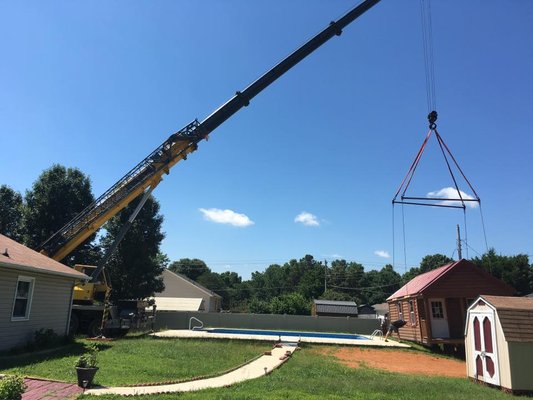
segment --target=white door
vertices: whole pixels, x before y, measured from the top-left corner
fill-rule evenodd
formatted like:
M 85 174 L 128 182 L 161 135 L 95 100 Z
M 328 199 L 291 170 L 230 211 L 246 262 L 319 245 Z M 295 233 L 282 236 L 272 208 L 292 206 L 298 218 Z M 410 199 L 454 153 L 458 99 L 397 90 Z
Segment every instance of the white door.
M 433 338 L 449 338 L 449 329 L 444 299 L 429 299 L 430 311 L 430 315 L 432 335 Z
M 476 378 L 490 384 L 500 385 L 500 381 L 498 365 L 495 331 L 494 317 L 492 313 L 472 313 L 469 322 L 472 332 L 471 336 L 473 352 L 473 358 L 474 374 Z

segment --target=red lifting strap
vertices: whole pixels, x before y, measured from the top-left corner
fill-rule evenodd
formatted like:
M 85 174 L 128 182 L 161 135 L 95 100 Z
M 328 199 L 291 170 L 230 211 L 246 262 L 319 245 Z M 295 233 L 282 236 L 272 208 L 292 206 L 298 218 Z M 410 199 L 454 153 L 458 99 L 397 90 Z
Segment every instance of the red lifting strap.
M 473 201 L 480 203 L 480 199 L 472 185 L 463 172 L 455 158 L 448 147 L 444 142 L 437 130 L 435 124 L 431 124 L 430 129 L 417 154 L 407 173 L 399 187 L 392 201 L 393 204 L 397 203 L 415 205 L 440 207 L 457 208 L 466 209 L 465 202 Z M 413 178 L 414 174 L 429 140 L 433 132 L 434 132 L 448 169 L 459 198 L 445 198 L 423 197 L 409 197 L 405 195 L 408 188 Z M 459 189 L 458 184 L 447 156 L 448 154 L 470 189 L 474 193 L 475 199 L 468 199 L 464 198 Z M 441 204 L 447 201 L 461 202 L 461 205 Z M 416 203 L 411 200 L 418 200 Z M 429 203 L 438 201 L 439 203 Z M 397 199 L 400 194 L 400 200 Z

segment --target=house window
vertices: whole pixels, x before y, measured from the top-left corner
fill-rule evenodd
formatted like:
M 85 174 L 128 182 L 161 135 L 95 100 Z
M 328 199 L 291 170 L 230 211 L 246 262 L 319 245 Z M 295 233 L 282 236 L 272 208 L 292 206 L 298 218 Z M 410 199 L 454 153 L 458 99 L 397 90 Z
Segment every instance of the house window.
M 28 320 L 30 313 L 32 299 L 34 284 L 35 279 L 30 277 L 20 276 L 18 278 L 15 294 L 11 321 L 18 320 Z
M 402 303 L 400 302 L 395 303 L 397 304 L 398 318 L 398 319 L 402 320 L 404 319 L 403 316 Z
M 431 303 L 432 317 L 435 319 L 443 319 L 444 317 L 443 305 L 441 301 L 432 301 Z
M 411 300 L 409 302 L 410 320 L 411 325 L 416 325 L 415 311 L 414 302 L 415 301 Z

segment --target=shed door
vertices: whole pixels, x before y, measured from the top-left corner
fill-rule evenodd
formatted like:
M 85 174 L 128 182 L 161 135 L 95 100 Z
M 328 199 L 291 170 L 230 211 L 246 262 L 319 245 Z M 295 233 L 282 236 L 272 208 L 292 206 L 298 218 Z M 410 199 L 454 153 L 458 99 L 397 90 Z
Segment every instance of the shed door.
M 472 333 L 473 349 L 473 355 L 474 369 L 476 378 L 490 384 L 500 385 L 500 380 L 498 367 L 497 350 L 495 332 L 494 316 L 489 313 L 475 313 L 470 319 Z
M 440 298 L 441 299 L 429 299 L 430 311 L 430 315 L 432 335 L 433 338 L 449 338 L 449 329 L 446 309 L 444 299 Z

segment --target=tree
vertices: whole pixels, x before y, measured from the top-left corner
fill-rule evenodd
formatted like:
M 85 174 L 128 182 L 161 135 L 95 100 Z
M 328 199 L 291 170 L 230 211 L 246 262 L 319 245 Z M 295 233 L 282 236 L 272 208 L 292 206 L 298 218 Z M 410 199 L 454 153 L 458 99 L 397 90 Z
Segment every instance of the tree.
M 94 201 L 90 179 L 77 168 L 67 168 L 57 164 L 44 171 L 33 184 L 32 189 L 27 191 L 25 196 L 26 204 L 23 211 L 25 230 L 24 241 L 27 246 L 36 249 L 47 239 Z M 93 234 L 61 262 L 70 265 L 77 263 L 84 264 L 93 264 L 98 256 L 98 250 L 92 243 L 97 234 Z
M 197 282 L 201 285 L 211 290 L 224 297 L 225 293 L 225 284 L 223 278 L 219 274 L 215 272 L 210 271 L 203 274 L 198 277 Z
M 533 269 L 526 254 L 520 254 L 513 256 L 506 256 L 498 255 L 495 249 L 491 248 L 487 253 L 483 254 L 481 258 L 477 257 L 471 260 L 473 263 L 514 288 L 518 294 L 522 296 L 531 293 L 533 290 L 532 282 L 533 274 Z
M 270 310 L 272 314 L 304 315 L 310 315 L 311 307 L 310 301 L 303 296 L 303 295 L 299 293 L 294 292 L 292 293 L 273 298 L 270 303 Z
M 23 223 L 22 219 L 23 213 L 23 200 L 21 194 L 15 191 L 7 185 L 2 185 L 0 188 L 0 233 L 11 238 L 12 239 L 18 241 L 22 241 L 23 237 Z
M 370 271 L 364 275 L 364 288 L 362 294 L 364 303 L 372 304 L 383 303 L 386 299 L 400 287 L 401 275 L 394 271 L 392 265 L 387 264 L 379 271 L 374 270 Z
M 412 267 L 409 271 L 405 272 L 402 276 L 402 284 L 404 285 L 418 275 L 421 274 L 420 269 L 421 268 L 416 267 Z
M 255 314 L 269 314 L 270 312 L 270 306 L 269 302 L 262 300 L 261 300 L 256 297 L 253 297 L 249 304 L 249 312 Z
M 423 258 L 420 264 L 420 273 L 424 273 L 443 266 L 453 261 L 453 259 L 441 254 L 436 254 L 432 255 L 428 255 Z
M 151 195 L 144 205 L 115 252 L 107 263 L 106 268 L 109 273 L 113 290 L 112 299 L 138 299 L 153 296 L 155 292 L 161 292 L 164 288 L 161 275 L 168 263 L 167 257 L 160 252 L 160 245 L 165 235 L 161 232 L 163 218 L 159 213 L 160 205 Z M 106 223 L 105 228 L 108 232 L 102 240 L 102 244 L 104 251 L 108 250 L 119 232 L 141 199 L 137 198 L 114 217 Z
M 347 301 L 353 301 L 352 297 L 348 294 L 343 292 L 336 291 L 332 289 L 327 289 L 319 298 L 323 300 Z
M 173 262 L 169 265 L 168 269 L 173 272 L 178 273 L 187 277 L 195 281 L 199 278 L 198 277 L 207 272 L 211 272 L 210 268 L 206 264 L 203 260 L 197 259 L 182 258 L 182 259 Z

